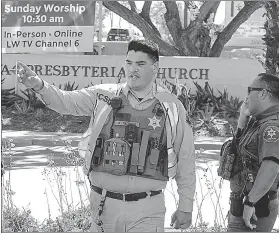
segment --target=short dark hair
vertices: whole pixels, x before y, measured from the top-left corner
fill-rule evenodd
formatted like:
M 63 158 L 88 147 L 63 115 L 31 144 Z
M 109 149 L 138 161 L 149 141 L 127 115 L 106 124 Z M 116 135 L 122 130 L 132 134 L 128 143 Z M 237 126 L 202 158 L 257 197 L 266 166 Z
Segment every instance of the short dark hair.
M 269 91 L 271 101 L 275 102 L 279 102 L 279 77 L 276 76 L 271 74 L 265 73 L 260 73 L 258 76 L 260 83 L 265 86 L 264 87 L 270 91 L 270 93 Z
M 146 53 L 154 62 L 159 61 L 159 48 L 157 44 L 149 40 L 145 40 L 133 39 L 135 40 L 131 40 L 128 45 L 128 49 L 127 53 L 130 51 L 141 52 Z

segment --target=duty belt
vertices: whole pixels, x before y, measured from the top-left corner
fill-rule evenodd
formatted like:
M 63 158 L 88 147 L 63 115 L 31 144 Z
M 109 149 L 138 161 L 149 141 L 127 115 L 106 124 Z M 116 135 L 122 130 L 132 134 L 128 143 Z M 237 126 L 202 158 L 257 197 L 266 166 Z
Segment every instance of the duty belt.
M 128 202 L 133 201 L 137 201 L 141 199 L 143 199 L 149 196 L 150 197 L 157 195 L 162 193 L 162 190 L 157 190 L 159 191 L 141 192 L 140 193 L 124 194 L 115 192 L 107 191 L 106 193 L 106 197 L 110 198 L 115 199 L 126 201 Z M 91 185 L 91 189 L 95 191 L 96 192 L 101 195 L 103 190 L 102 188 Z
M 269 200 L 273 200 L 278 198 L 278 196 L 277 191 L 268 191 L 268 194 L 267 192 L 269 199 Z M 235 198 L 242 198 L 240 199 L 244 198 L 245 194 L 237 192 L 231 192 L 230 195 L 230 197 Z

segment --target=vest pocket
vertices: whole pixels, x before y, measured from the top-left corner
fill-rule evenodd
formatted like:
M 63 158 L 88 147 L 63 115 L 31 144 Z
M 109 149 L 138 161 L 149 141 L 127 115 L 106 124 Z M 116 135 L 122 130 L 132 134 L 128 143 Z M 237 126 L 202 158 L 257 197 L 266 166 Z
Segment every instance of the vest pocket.
M 103 143 L 104 145 L 103 141 L 104 139 L 100 137 L 98 139 L 97 137 L 96 143 L 93 154 L 92 159 L 92 164 L 96 166 L 101 164 L 103 155 Z
M 129 143 L 126 141 L 119 138 L 111 138 L 113 139 L 106 140 L 104 143 L 104 149 L 103 156 L 104 156 L 103 163 L 103 170 L 107 172 L 116 175 L 123 175 L 127 173 L 128 163 L 128 162 L 130 155 L 130 151 L 131 147 Z
M 228 140 L 222 145 L 220 153 L 219 162 L 219 167 L 217 171 L 218 175 L 219 176 L 226 180 L 230 180 L 232 177 L 235 163 L 235 157 L 236 157 L 233 150 L 232 149 L 232 145 L 233 141 L 232 140 Z
M 150 154 L 147 158 L 146 168 L 144 174 L 144 175 L 153 176 L 153 177 L 155 176 L 158 162 L 159 156 L 160 151 L 158 149 L 154 148 L 152 149 L 151 150 Z

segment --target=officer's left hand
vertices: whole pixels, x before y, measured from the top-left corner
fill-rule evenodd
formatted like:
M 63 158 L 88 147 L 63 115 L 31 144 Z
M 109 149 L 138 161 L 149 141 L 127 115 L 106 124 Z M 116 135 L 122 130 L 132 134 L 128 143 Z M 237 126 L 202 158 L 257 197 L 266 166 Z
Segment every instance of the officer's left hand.
M 241 129 L 245 127 L 248 121 L 249 117 L 252 114 L 250 114 L 248 101 L 249 101 L 248 97 L 247 97 L 242 104 L 240 110 L 240 115 L 238 121 L 238 128 L 242 128 Z
M 248 227 L 252 230 L 257 227 L 256 226 L 255 224 L 251 224 L 250 220 L 251 220 L 252 217 L 256 222 L 257 220 L 257 218 L 255 212 L 255 208 L 253 207 L 249 207 L 248 205 L 244 205 L 243 218 L 244 221 L 247 227 Z
M 185 229 L 189 227 L 191 225 L 192 221 L 192 212 L 185 212 L 177 210 L 172 216 L 171 220 L 171 224 L 169 225 L 173 226 L 174 224 L 174 228 L 177 229 Z

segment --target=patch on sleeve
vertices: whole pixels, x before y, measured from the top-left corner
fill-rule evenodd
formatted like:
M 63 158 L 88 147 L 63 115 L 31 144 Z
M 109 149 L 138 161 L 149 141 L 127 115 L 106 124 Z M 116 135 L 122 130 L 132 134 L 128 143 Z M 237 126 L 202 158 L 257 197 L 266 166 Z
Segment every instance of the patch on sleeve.
M 267 142 L 277 142 L 279 139 L 279 128 L 275 126 L 269 126 L 267 127 L 266 127 L 263 133 L 263 139 Z

